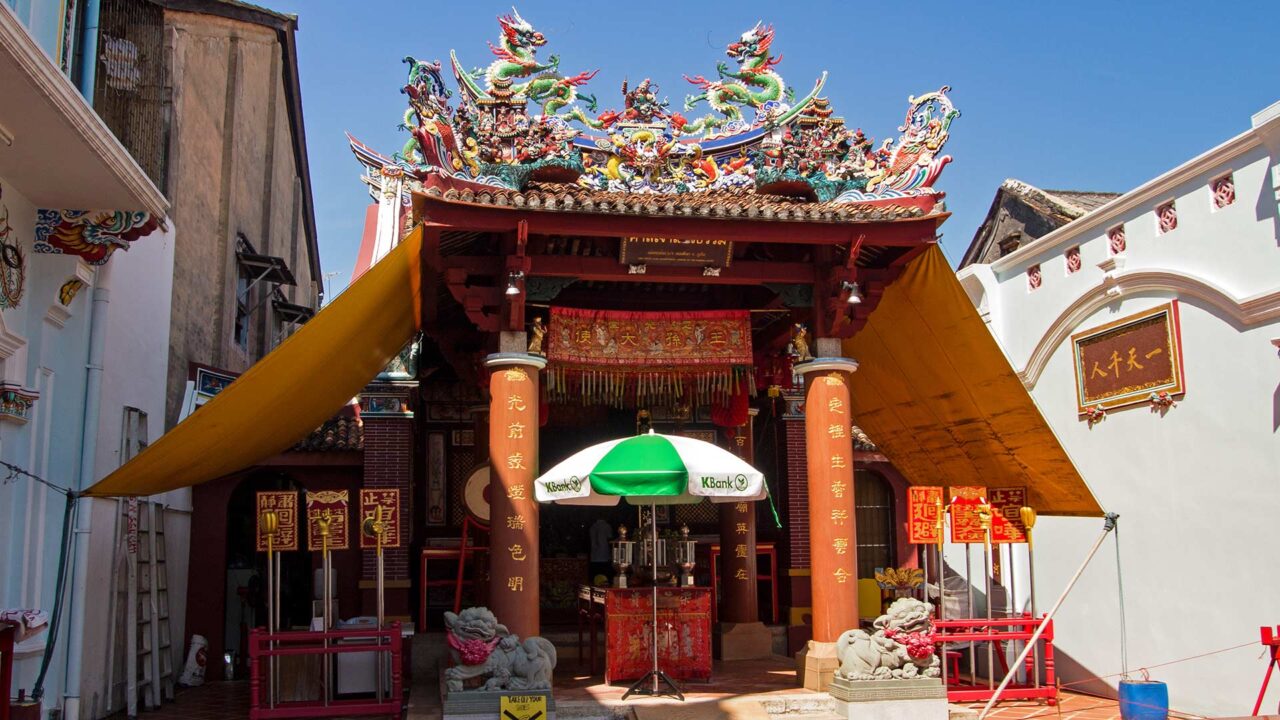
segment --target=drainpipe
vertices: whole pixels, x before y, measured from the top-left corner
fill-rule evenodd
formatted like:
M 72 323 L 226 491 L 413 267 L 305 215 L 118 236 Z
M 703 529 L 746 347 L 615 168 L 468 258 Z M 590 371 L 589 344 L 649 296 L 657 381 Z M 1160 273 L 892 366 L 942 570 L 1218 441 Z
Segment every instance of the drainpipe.
M 78 88 L 91 107 L 93 105 L 98 53 L 99 30 L 101 5 L 99 0 L 86 0 L 84 8 L 83 27 L 80 35 L 81 55 L 81 63 L 78 81 Z
M 89 325 L 89 346 L 86 380 L 78 491 L 84 491 L 96 481 L 96 450 L 99 422 L 109 298 L 110 264 L 97 267 Z M 68 593 L 71 622 L 69 629 L 64 687 L 64 720 L 79 720 L 84 644 L 85 607 L 87 603 L 87 572 L 91 522 L 91 500 L 82 497 L 77 500 L 72 562 L 73 574 Z

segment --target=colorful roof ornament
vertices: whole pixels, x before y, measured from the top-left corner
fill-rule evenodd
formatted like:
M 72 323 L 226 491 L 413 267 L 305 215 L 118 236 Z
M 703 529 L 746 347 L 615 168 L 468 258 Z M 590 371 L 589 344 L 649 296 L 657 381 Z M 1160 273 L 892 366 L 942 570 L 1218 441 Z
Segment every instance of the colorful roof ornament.
M 36 253 L 77 255 L 92 265 L 104 265 L 116 249 L 128 249 L 130 243 L 155 231 L 159 226 L 158 219 L 145 212 L 38 209 L 37 213 L 34 247 Z
M 498 19 L 501 32 L 489 66 L 467 71 L 451 51 L 451 68 L 460 93 L 455 106 L 443 81 L 441 64 L 406 58 L 411 70 L 404 90 L 410 105 L 401 126 L 413 135 L 396 157 L 416 182 L 440 190 L 477 191 L 487 187 L 524 191 L 531 181 L 575 184 L 586 189 L 615 192 L 673 193 L 732 191 L 788 196 L 823 202 L 900 204 L 930 210 L 943 195 L 932 186 L 951 157 L 942 153 L 951 123 L 959 114 L 947 96 L 948 87 L 910 99 L 900 138 L 876 144 L 860 130 L 850 130 L 820 95 L 827 75 L 818 78 L 810 92 L 799 99 L 777 71 L 782 56 L 773 54 L 774 28 L 758 23 L 725 49 L 734 64 L 717 63 L 715 77 L 684 76 L 698 91 L 687 95 L 679 111 L 673 110 L 653 79 L 622 85 L 622 108 L 600 111 L 598 98 L 583 91 L 598 70 L 562 75 L 558 56 L 536 57 L 546 38 L 514 11 Z M 712 112 L 691 119 L 685 115 L 704 105 Z

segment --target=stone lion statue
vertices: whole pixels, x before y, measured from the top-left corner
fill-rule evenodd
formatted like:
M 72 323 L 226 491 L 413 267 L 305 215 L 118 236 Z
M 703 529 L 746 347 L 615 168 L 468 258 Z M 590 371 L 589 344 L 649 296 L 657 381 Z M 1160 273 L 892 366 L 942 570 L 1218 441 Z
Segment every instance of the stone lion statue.
M 837 639 L 837 654 L 840 664 L 834 675 L 850 680 L 885 680 L 940 676 L 940 661 L 935 651 L 932 618 L 933 605 L 913 598 L 899 598 L 892 603 L 887 612 L 874 621 L 875 632 L 871 635 L 860 629 L 846 631 Z
M 483 607 L 466 608 L 459 613 L 445 612 L 447 640 L 454 665 L 445 670 L 447 691 L 482 690 L 550 690 L 552 674 L 557 660 L 555 647 L 546 639 L 539 637 L 526 638 L 523 642 L 498 621 L 492 612 Z

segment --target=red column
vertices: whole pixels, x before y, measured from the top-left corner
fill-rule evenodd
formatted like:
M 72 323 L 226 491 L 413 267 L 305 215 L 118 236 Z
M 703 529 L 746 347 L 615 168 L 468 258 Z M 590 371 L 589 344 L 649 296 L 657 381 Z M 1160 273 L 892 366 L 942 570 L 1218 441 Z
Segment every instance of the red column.
M 755 509 L 753 502 L 722 503 L 719 507 L 721 553 L 720 557 L 719 580 L 722 595 L 719 620 L 726 623 L 753 623 L 759 621 Z M 750 417 L 748 422 L 739 428 L 731 446 L 734 452 L 749 463 L 754 461 L 753 423 Z
M 858 627 L 856 543 L 853 478 L 853 445 L 850 430 L 850 399 L 847 374 L 858 367 L 854 361 L 840 358 L 824 359 L 796 366 L 806 377 L 805 430 L 808 471 L 809 528 L 813 633 L 813 642 L 833 644 L 844 631 Z
M 539 507 L 534 497 L 533 484 L 538 468 L 539 383 L 538 372 L 547 363 L 544 358 L 525 354 L 504 353 L 489 356 L 486 363 L 490 370 L 489 454 L 491 471 L 490 500 L 491 511 L 489 608 L 511 632 L 525 638 L 538 635 L 540 624 L 539 599 Z

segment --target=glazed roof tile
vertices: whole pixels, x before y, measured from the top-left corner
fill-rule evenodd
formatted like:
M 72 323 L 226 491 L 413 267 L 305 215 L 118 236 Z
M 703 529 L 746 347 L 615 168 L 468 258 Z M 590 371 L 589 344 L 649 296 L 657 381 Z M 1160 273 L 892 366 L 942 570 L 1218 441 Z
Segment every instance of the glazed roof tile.
M 330 419 L 293 447 L 292 452 L 326 452 L 363 450 L 363 424 L 360 417 L 338 416 Z
M 857 222 L 883 222 L 918 219 L 945 212 L 941 202 L 930 211 L 904 204 L 829 202 L 821 203 L 757 193 L 751 190 L 733 191 L 716 191 L 670 195 L 600 191 L 572 185 L 532 182 L 525 191 L 497 188 L 443 190 L 432 185 L 423 190 L 426 196 L 447 202 L 544 211 L 702 218 L 734 218 L 771 221 L 838 223 Z

